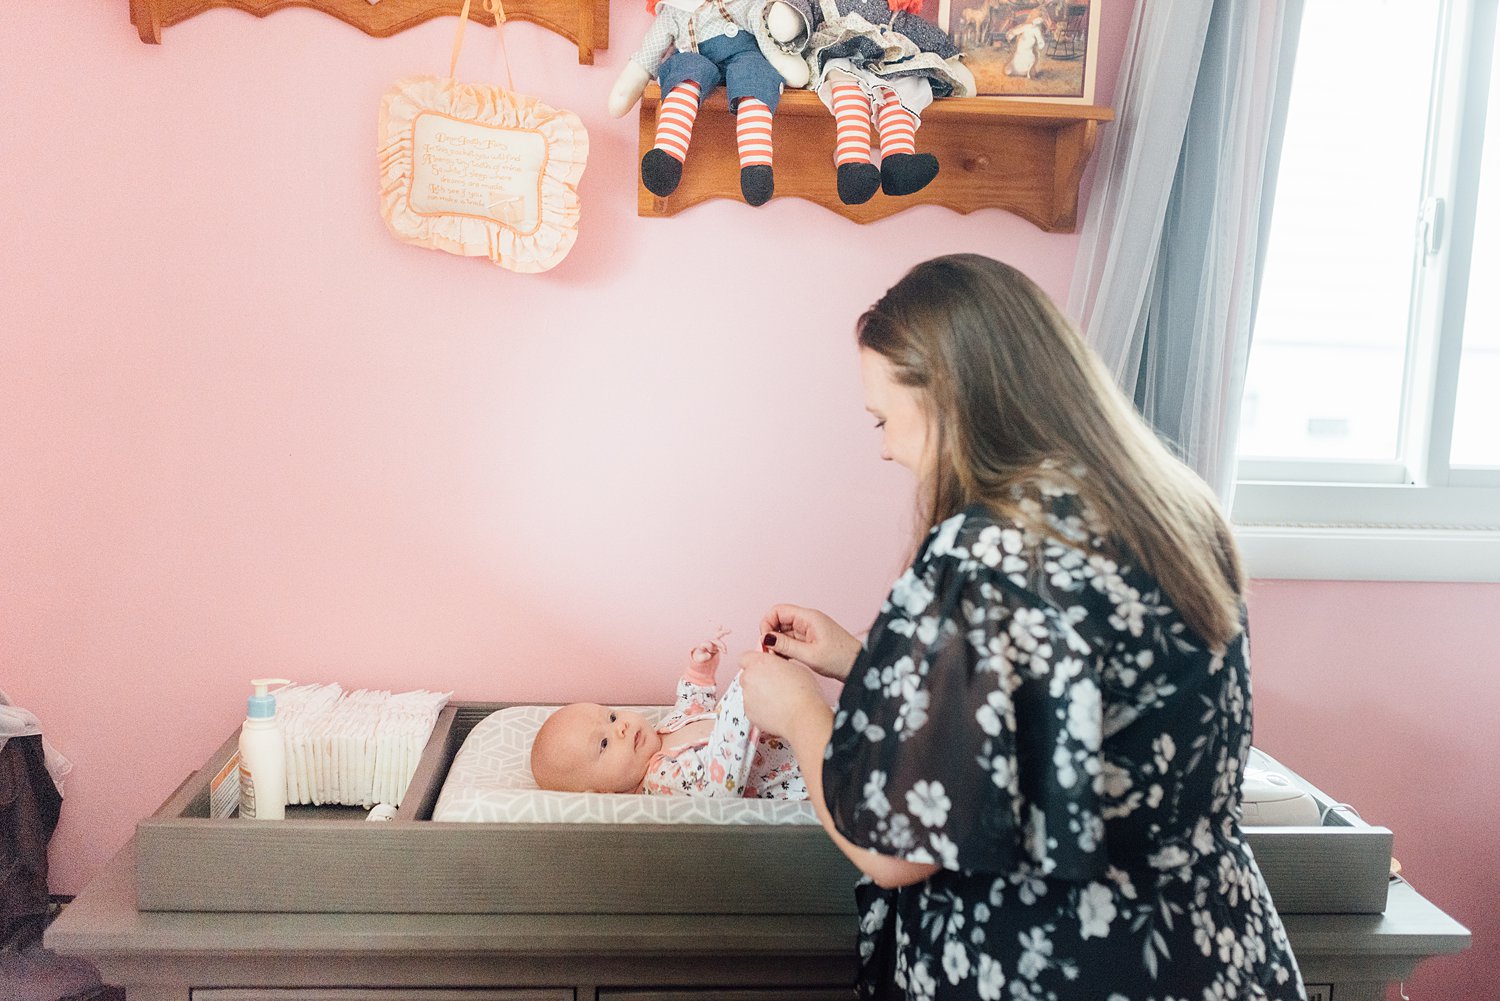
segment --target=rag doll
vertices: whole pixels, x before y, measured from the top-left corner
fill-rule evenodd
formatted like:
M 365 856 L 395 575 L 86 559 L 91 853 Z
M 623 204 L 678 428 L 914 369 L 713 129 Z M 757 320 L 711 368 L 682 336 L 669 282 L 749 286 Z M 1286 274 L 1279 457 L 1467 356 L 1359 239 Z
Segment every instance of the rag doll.
M 973 75 L 959 60 L 959 50 L 942 30 L 918 16 L 923 0 L 771 0 L 756 28 L 784 52 L 799 54 L 806 62 L 810 84 L 835 117 L 837 182 L 840 199 L 847 204 L 862 204 L 880 190 L 889 195 L 909 195 L 927 186 L 938 173 L 939 165 L 933 154 L 916 152 L 915 138 L 922 110 L 936 97 L 972 95 L 976 90 Z M 869 138 L 872 120 L 879 135 L 881 166 L 875 167 Z
M 742 194 L 749 205 L 763 205 L 774 193 L 772 162 L 772 116 L 778 104 L 784 69 L 799 87 L 806 83 L 805 61 L 778 48 L 751 28 L 761 17 L 765 0 L 647 0 L 647 8 L 656 16 L 639 50 L 628 60 L 609 97 L 609 112 L 620 118 L 636 104 L 653 74 L 658 77 L 661 93 L 655 144 L 641 159 L 641 178 L 646 188 L 658 196 L 670 195 L 679 185 L 698 107 L 722 81 L 726 89 L 730 108 L 736 116 L 737 143 L 740 161 Z

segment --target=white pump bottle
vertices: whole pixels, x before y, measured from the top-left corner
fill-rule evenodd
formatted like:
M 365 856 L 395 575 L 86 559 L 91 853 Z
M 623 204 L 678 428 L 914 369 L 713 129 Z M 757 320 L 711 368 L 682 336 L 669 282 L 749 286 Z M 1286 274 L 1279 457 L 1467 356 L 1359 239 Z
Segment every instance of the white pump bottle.
M 239 739 L 240 767 L 240 798 L 239 817 L 247 819 L 277 820 L 284 819 L 286 802 L 286 775 L 284 739 L 277 722 L 275 697 L 268 692 L 269 686 L 290 684 L 286 679 L 255 679 L 250 682 L 256 691 L 248 700 L 247 716 Z

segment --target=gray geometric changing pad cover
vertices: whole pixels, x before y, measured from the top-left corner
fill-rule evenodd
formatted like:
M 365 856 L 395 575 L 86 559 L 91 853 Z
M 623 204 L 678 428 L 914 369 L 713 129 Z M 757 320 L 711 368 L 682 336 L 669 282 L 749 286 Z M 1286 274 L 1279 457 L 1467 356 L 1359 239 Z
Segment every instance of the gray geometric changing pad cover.
M 649 796 L 642 795 L 553 792 L 538 789 L 529 767 L 530 746 L 541 724 L 557 706 L 516 706 L 494 712 L 473 728 L 456 755 L 434 810 L 433 821 L 559 823 L 673 823 L 754 825 L 771 824 L 818 824 L 816 813 L 807 801 Z M 672 707 L 630 706 L 658 723 Z

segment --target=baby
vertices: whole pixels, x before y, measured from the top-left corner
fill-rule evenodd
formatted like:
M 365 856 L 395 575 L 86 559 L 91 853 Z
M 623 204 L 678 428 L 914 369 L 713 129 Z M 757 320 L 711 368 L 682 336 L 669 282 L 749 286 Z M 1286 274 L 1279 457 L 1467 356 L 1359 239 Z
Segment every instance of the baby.
M 790 747 L 777 737 L 761 733 L 747 721 L 738 675 L 719 699 L 714 674 L 726 649 L 723 629 L 711 640 L 692 648 L 686 672 L 678 684 L 674 710 L 656 726 L 640 713 L 583 702 L 560 707 L 540 727 L 531 750 L 531 767 L 540 789 L 560 791 L 792 799 L 807 799 L 807 789 Z

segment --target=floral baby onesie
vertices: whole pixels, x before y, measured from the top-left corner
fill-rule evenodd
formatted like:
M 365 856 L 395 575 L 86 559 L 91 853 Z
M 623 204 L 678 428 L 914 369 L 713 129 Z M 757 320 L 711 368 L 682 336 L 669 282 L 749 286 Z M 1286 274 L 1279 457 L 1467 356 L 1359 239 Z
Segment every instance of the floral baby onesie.
M 760 798 L 804 800 L 809 794 L 790 746 L 777 737 L 762 733 L 750 723 L 744 709 L 742 689 L 738 673 L 720 698 L 712 674 L 695 666 L 678 683 L 674 710 L 656 728 L 664 737 L 695 721 L 714 719 L 714 727 L 708 739 L 657 753 L 649 764 L 642 792 L 648 795 L 674 795 Z

